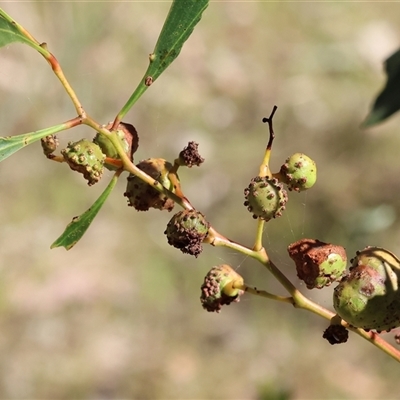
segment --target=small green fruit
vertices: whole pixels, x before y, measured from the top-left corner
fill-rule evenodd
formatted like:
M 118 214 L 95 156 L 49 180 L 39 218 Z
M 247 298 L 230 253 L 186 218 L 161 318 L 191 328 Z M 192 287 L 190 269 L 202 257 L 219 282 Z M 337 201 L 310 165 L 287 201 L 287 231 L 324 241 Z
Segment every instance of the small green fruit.
M 268 221 L 274 218 L 281 216 L 287 201 L 287 194 L 282 185 L 276 178 L 262 177 L 258 176 L 252 179 L 248 187 L 244 190 L 245 200 L 244 204 L 247 208 L 249 212 L 253 213 L 253 218 L 259 218 Z
M 359 252 L 353 261 L 348 275 L 344 277 L 334 291 L 334 307 L 338 315 L 344 320 L 353 326 L 367 330 L 387 331 L 400 326 L 400 291 L 399 287 L 400 271 L 400 260 L 392 253 L 382 248 L 376 247 L 368 247 Z
M 84 178 L 88 181 L 88 185 L 90 186 L 98 182 L 101 178 L 104 168 L 103 168 L 105 157 L 98 145 L 85 139 L 80 140 L 80 141 L 68 143 L 67 148 L 62 150 L 61 153 L 71 169 L 83 174 Z
M 316 163 L 310 158 L 304 154 L 300 153 L 296 153 L 289 157 L 286 161 L 281 167 L 280 171 L 277 175 L 281 181 L 287 185 L 289 190 L 298 191 L 302 191 L 306 190 L 310 188 L 315 184 L 317 177 L 317 170 Z
M 228 305 L 234 302 L 239 302 L 240 297 L 245 291 L 235 288 L 242 286 L 244 281 L 242 277 L 228 265 L 224 264 L 214 267 L 208 272 L 201 287 L 201 302 L 204 309 L 210 312 L 220 312 L 223 305 Z
M 168 223 L 167 227 L 164 233 L 167 237 L 169 244 L 179 249 L 183 252 L 197 257 L 203 251 L 202 244 L 203 240 L 206 238 L 210 224 L 206 220 L 203 214 L 195 210 L 183 210 L 174 215 Z
M 117 135 L 121 141 L 123 149 L 128 156 L 130 160 L 133 160 L 133 155 L 138 149 L 139 140 L 137 132 L 134 126 L 127 123 L 121 122 L 118 127 L 117 131 Z M 93 142 L 99 145 L 105 155 L 110 158 L 119 160 L 120 158 L 119 154 L 114 146 L 107 137 L 99 133 L 97 133 L 93 140 Z M 110 164 L 105 164 L 105 167 L 110 170 L 114 170 L 117 168 Z M 111 129 L 113 123 L 109 123 L 106 127 L 107 129 Z
M 175 205 L 174 201 L 158 191 L 136 176 L 132 174 L 130 174 L 127 179 L 128 180 L 126 192 L 123 195 L 128 198 L 128 205 L 133 207 L 138 211 L 147 211 L 152 208 L 171 211 Z M 137 167 L 159 182 L 165 187 L 173 192 L 176 190 L 168 177 L 168 174 L 172 167 L 172 164 L 163 159 L 150 158 L 137 164 Z

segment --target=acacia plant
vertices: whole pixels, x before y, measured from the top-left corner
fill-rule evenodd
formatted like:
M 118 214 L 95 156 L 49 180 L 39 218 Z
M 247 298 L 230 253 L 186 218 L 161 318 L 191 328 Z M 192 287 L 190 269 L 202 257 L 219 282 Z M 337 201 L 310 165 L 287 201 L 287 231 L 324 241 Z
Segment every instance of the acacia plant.
M 253 247 L 247 247 L 230 239 L 216 230 L 201 211 L 194 208 L 190 200 L 186 197 L 178 175 L 178 168 L 200 166 L 204 160 L 199 153 L 197 143 L 191 141 L 172 162 L 159 158 L 149 158 L 134 165 L 134 156 L 139 144 L 139 137 L 134 125 L 123 120 L 142 95 L 158 78 L 175 59 L 208 5 L 208 0 L 174 0 L 153 51 L 149 56 L 149 66 L 130 97 L 118 112 L 112 122 L 106 123 L 96 121 L 87 113 L 64 74 L 60 65 L 45 43 L 41 43 L 4 11 L 0 9 L 0 47 L 19 41 L 33 48 L 45 58 L 75 107 L 76 116 L 60 124 L 24 134 L 0 138 L 0 161 L 24 147 L 40 140 L 44 154 L 48 160 L 66 164 L 73 170 L 83 175 L 89 186 L 96 184 L 102 177 L 104 168 L 115 172 L 105 190 L 89 209 L 71 221 L 50 248 L 61 247 L 70 250 L 81 239 L 114 188 L 120 176 L 127 172 L 127 187 L 124 193 L 129 205 L 140 211 L 147 211 L 152 208 L 170 212 L 177 205 L 183 209 L 172 216 L 165 230 L 168 243 L 186 254 L 199 257 L 205 244 L 229 248 L 257 260 L 289 293 L 285 297 L 246 285 L 243 278 L 227 264 L 211 267 L 201 287 L 201 304 L 206 311 L 220 312 L 222 307 L 238 301 L 246 293 L 286 303 L 296 308 L 307 310 L 329 321 L 323 336 L 332 344 L 347 342 L 349 329 L 400 362 L 400 352 L 381 337 L 380 333 L 400 326 L 400 260 L 392 253 L 382 248 L 366 246 L 352 258 L 348 270 L 346 252 L 342 246 L 326 243 L 321 240 L 305 238 L 288 245 L 288 251 L 295 264 L 298 276 L 309 289 L 321 289 L 335 283 L 333 306 L 336 312 L 324 308 L 304 296 L 271 259 L 263 244 L 264 225 L 283 214 L 290 196 L 312 188 L 317 179 L 317 166 L 310 157 L 302 153 L 295 153 L 284 161 L 279 171 L 274 172 L 269 168 L 274 138 L 273 119 L 277 110 L 275 105 L 269 116 L 262 120 L 268 125 L 269 138 L 258 171 L 244 191 L 244 205 L 257 223 Z M 397 87 L 399 83 L 399 52 L 387 61 L 388 82 L 364 125 L 369 126 L 382 120 L 400 108 Z M 93 136 L 69 143 L 57 154 L 59 142 L 57 135 L 80 125 L 85 125 L 93 129 Z

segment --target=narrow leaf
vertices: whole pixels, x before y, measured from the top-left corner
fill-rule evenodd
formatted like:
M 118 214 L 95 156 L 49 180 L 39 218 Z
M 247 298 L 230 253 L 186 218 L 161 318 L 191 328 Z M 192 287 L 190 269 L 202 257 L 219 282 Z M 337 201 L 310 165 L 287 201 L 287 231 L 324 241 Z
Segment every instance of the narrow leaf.
M 59 125 L 28 133 L 14 136 L 0 137 L 0 162 L 19 150 L 32 143 L 48 135 L 56 133 L 66 129 L 72 125 L 64 123 Z
M 119 173 L 116 173 L 106 188 L 100 196 L 90 208 L 81 215 L 73 218 L 59 238 L 51 245 L 51 249 L 63 246 L 66 250 L 70 250 L 83 236 L 107 199 L 111 192 L 114 188 L 119 177 Z
M 385 70 L 387 75 L 387 79 L 385 87 L 377 97 L 370 112 L 362 124 L 362 127 L 369 127 L 381 122 L 399 110 L 400 110 L 400 50 L 398 50 L 385 61 Z
M 27 44 L 35 48 L 39 47 L 37 43 L 26 36 L 23 30 L 16 22 L 12 20 L 10 16 L 3 11 L 5 10 L 0 9 L 0 48 L 14 42 L 19 42 Z
M 174 0 L 167 17 L 157 42 L 153 53 L 150 57 L 150 64 L 148 69 L 146 75 L 151 77 L 153 82 L 175 59 L 179 54 L 183 45 L 192 33 L 195 26 L 200 20 L 203 12 L 208 5 L 208 0 Z
M 150 56 L 150 63 L 146 72 L 143 78 L 127 102 L 116 117 L 115 124 L 123 118 L 133 105 L 142 95 L 147 89 L 174 60 L 179 54 L 185 41 L 188 39 L 197 23 L 200 21 L 202 14 L 208 5 L 209 0 L 174 0 L 172 4 L 153 52 Z

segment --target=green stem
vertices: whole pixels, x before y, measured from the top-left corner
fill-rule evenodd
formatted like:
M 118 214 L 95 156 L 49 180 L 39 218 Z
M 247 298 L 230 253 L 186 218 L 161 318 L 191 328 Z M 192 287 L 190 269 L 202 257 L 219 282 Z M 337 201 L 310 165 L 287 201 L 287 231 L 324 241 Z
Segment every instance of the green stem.
M 255 243 L 253 248 L 255 251 L 259 251 L 263 248 L 262 241 L 263 233 L 264 231 L 265 221 L 261 219 L 258 219 L 258 223 L 257 228 Z
M 287 303 L 294 305 L 293 298 L 291 297 L 287 297 L 283 296 L 275 295 L 264 290 L 260 290 L 254 287 L 246 286 L 248 285 L 244 284 L 239 286 L 234 286 L 235 289 L 239 289 L 252 294 L 262 297 L 270 299 Z
M 46 50 L 46 54 L 41 53 L 51 66 L 54 73 L 60 81 L 65 90 L 73 103 L 77 113 L 79 117 L 85 118 L 86 114 L 75 92 L 72 88 L 65 76 L 60 65 L 54 55 L 47 51 Z
M 142 79 L 133 93 L 117 115 L 113 123 L 111 130 L 115 130 L 124 117 L 132 107 L 135 103 L 149 87 L 149 85 L 146 85 L 146 77 L 142 77 L 144 78 Z
M 343 320 L 342 319 L 341 324 L 347 329 L 352 331 L 383 351 L 390 356 L 399 362 L 400 362 L 400 350 L 396 349 L 383 339 L 377 333 L 372 331 L 368 332 L 362 329 L 353 327 Z M 328 320 L 330 320 L 336 316 L 336 314 L 324 308 L 313 302 L 297 291 L 296 295 L 293 298 L 295 302 L 295 307 L 309 311 L 322 317 Z
M 55 57 L 47 48 L 47 43 L 41 43 L 37 40 L 22 26 L 11 18 L 4 10 L 0 9 L 0 14 L 9 22 L 15 26 L 24 38 L 24 43 L 25 43 L 39 52 L 47 61 L 51 66 L 53 71 L 60 81 L 62 85 L 71 99 L 74 105 L 77 112 L 78 116 L 85 117 L 85 113 L 83 108 L 81 104 L 74 91 L 67 80 L 62 70 L 60 65 Z

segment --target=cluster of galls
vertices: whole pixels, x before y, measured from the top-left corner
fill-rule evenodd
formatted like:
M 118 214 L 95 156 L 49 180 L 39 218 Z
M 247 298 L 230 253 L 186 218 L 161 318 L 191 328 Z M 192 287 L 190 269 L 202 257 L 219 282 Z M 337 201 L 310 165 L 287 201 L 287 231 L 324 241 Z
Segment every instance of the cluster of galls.
M 101 179 L 104 169 L 114 170 L 121 168 L 122 164 L 117 150 L 108 138 L 98 132 L 93 140 L 82 139 L 76 142 L 69 142 L 67 147 L 61 151 L 61 155 L 71 169 L 82 174 L 90 186 L 96 183 Z M 179 249 L 183 252 L 197 257 L 202 252 L 202 244 L 207 236 L 210 224 L 206 220 L 203 214 L 193 209 L 180 211 L 172 217 L 165 231 L 169 244 Z M 187 146 L 179 153 L 179 157 L 175 161 L 175 165 L 161 158 L 151 158 L 139 162 L 136 166 L 172 193 L 176 193 L 179 185 L 179 178 L 176 171 L 179 166 L 186 166 L 190 168 L 201 164 L 205 161 L 198 152 L 198 144 L 190 141 Z M 170 211 L 174 208 L 175 202 L 165 194 L 160 192 L 133 174 L 129 174 L 127 181 L 127 187 L 124 195 L 128 200 L 128 205 L 139 211 L 147 211 L 151 208 Z M 129 159 L 133 161 L 133 155 L 138 150 L 139 139 L 136 129 L 129 123 L 120 123 L 116 132 L 122 147 Z M 54 152 L 59 144 L 55 135 L 49 135 L 41 140 L 43 152 L 49 158 L 54 158 Z M 113 123 L 109 123 L 105 128 L 110 130 Z M 171 173 L 174 168 L 174 181 L 171 177 Z
M 193 209 L 186 209 L 175 214 L 170 220 L 164 233 L 167 237 L 168 243 L 186 254 L 192 255 L 196 257 L 202 252 L 202 244 L 206 238 L 209 230 L 210 225 L 206 220 L 203 214 Z M 172 193 L 176 193 L 179 185 L 179 178 L 176 172 L 177 167 L 182 166 L 186 166 L 190 168 L 193 166 L 198 166 L 205 160 L 198 154 L 198 144 L 194 142 L 189 142 L 187 146 L 181 151 L 174 165 L 164 159 L 158 158 L 152 158 L 138 162 L 137 167 L 158 182 Z M 158 191 L 135 175 L 131 174 L 127 177 L 128 181 L 126 191 L 124 194 L 128 199 L 128 205 L 133 207 L 138 211 L 147 211 L 151 208 L 170 211 L 174 208 L 175 202 L 164 193 Z M 171 179 L 172 170 L 175 180 Z
M 103 175 L 104 167 L 110 170 L 114 170 L 120 167 L 120 158 L 116 149 L 107 137 L 98 133 L 92 141 L 84 139 L 74 142 L 69 142 L 66 148 L 60 151 L 64 160 L 72 170 L 82 174 L 87 181 L 89 186 L 93 185 L 99 181 Z M 133 155 L 136 151 L 138 147 L 138 135 L 136 130 L 131 124 L 125 123 L 120 123 L 117 130 L 117 135 L 121 141 L 122 146 L 128 157 L 133 161 Z M 54 152 L 58 145 L 58 141 L 55 135 L 48 135 L 40 141 L 45 155 L 49 158 L 55 158 Z M 104 127 L 110 129 L 112 125 L 111 123 Z
M 281 216 L 285 208 L 288 197 L 287 193 L 283 186 L 286 185 L 288 190 L 300 192 L 310 188 L 316 183 L 317 171 L 315 162 L 306 155 L 299 153 L 295 153 L 285 161 L 285 163 L 281 166 L 280 171 L 269 176 L 257 176 L 251 180 L 249 186 L 244 190 L 245 200 L 244 204 L 253 215 L 253 218 L 258 218 L 267 221 Z
M 288 253 L 295 263 L 298 277 L 305 282 L 308 289 L 320 289 L 329 285 L 334 282 L 339 282 L 334 290 L 333 299 L 333 305 L 339 317 L 339 321 L 335 320 L 324 333 L 324 337 L 332 344 L 341 343 L 347 341 L 347 334 L 344 327 L 340 325 L 340 319 L 344 320 L 351 326 L 365 330 L 388 331 L 400 326 L 400 260 L 392 253 L 382 248 L 374 247 L 368 247 L 358 252 L 355 258 L 351 260 L 351 266 L 346 273 L 346 252 L 342 247 L 311 239 L 303 239 L 288 246 Z

